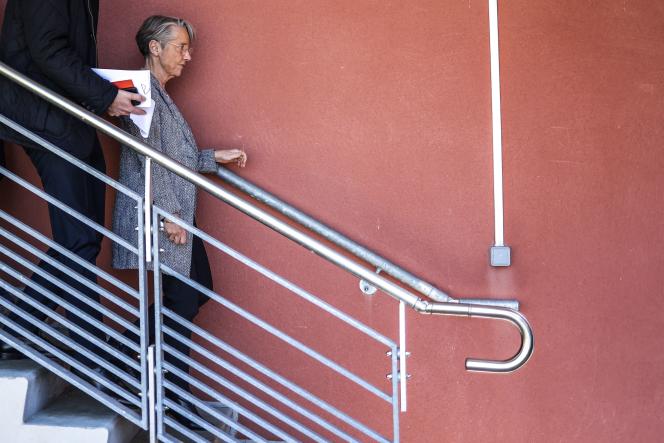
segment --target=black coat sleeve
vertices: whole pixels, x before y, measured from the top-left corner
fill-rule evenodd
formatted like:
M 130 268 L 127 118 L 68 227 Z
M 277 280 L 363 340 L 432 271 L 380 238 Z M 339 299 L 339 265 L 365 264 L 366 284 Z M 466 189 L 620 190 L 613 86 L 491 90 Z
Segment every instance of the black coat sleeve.
M 59 0 L 21 0 L 21 18 L 25 28 L 26 43 L 31 57 L 34 62 L 45 75 L 65 91 L 67 95 L 79 103 L 83 104 L 97 114 L 101 114 L 107 110 L 117 95 L 117 88 L 94 73 L 91 69 L 69 44 L 70 18 L 67 11 L 67 2 Z

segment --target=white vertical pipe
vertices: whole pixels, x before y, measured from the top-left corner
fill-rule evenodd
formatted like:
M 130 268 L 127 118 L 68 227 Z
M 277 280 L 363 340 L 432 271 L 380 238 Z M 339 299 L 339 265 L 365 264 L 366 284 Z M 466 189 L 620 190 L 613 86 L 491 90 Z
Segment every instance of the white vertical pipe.
M 491 65 L 492 114 L 493 138 L 493 168 L 494 190 L 494 198 L 495 242 L 495 246 L 504 246 L 503 201 L 503 182 L 502 159 L 502 132 L 500 75 L 498 23 L 498 17 L 497 0 L 489 0 L 490 45 Z
M 399 304 L 399 344 L 400 380 L 400 394 L 401 400 L 400 404 L 402 413 L 407 411 L 407 369 L 406 360 L 407 356 L 406 349 L 406 318 L 405 320 L 406 308 L 405 304 L 402 300 Z

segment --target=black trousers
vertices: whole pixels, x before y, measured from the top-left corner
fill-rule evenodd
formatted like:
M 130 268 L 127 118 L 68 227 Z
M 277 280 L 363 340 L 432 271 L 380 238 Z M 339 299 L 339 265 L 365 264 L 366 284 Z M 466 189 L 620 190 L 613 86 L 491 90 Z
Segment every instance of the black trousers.
M 209 300 L 207 296 L 170 275 L 162 274 L 162 294 L 163 306 L 171 310 L 183 319 L 192 322 L 201 307 Z M 191 269 L 190 270 L 190 279 L 198 283 L 209 290 L 213 290 L 213 282 L 207 254 L 203 242 L 200 238 L 193 236 Z M 191 339 L 192 334 L 189 329 L 181 325 L 169 317 L 163 316 L 163 324 L 187 339 Z M 190 354 L 190 348 L 167 334 L 163 334 L 164 343 L 174 348 L 179 352 L 187 356 Z M 168 352 L 164 352 L 166 361 L 185 373 L 189 374 L 189 365 Z M 154 312 L 154 305 L 150 305 L 148 313 L 149 344 L 155 344 Z M 166 379 L 184 390 L 189 392 L 189 383 L 181 378 L 169 372 Z
M 63 159 L 48 151 L 26 148 L 25 150 L 36 168 L 46 192 L 71 208 L 99 224 L 104 226 L 105 184 Z M 85 261 L 95 264 L 101 247 L 102 235 L 49 203 L 48 208 L 53 240 Z M 91 300 L 99 301 L 99 295 L 81 283 L 81 277 L 95 283 L 96 275 L 51 248 L 46 253 L 73 271 L 62 272 L 44 261 L 39 262 L 39 267 L 56 278 L 65 282 Z M 84 302 L 35 273 L 31 280 L 97 320 L 101 322 L 102 315 Z M 106 167 L 102 150 L 97 139 L 95 145 L 89 158 L 81 159 L 87 164 L 105 174 Z M 91 335 L 105 340 L 105 334 L 74 313 L 67 311 L 66 315 L 69 320 Z M 49 299 L 39 291 L 28 286 L 24 292 L 28 298 L 51 309 L 56 307 L 57 303 Z M 69 335 L 79 345 L 99 356 L 106 357 L 99 348 L 78 334 L 70 330 Z M 15 306 L 42 321 L 46 318 L 46 315 L 22 300 L 16 300 Z M 32 333 L 37 333 L 39 328 L 13 313 L 8 317 Z M 92 367 L 99 366 L 82 355 L 76 355 L 81 362 Z

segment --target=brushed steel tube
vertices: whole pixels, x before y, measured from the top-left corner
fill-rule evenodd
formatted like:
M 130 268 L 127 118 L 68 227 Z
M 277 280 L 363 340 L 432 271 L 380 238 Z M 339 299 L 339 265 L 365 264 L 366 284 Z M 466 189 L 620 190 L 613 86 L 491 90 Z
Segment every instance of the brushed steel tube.
M 460 298 L 455 300 L 462 304 L 468 304 L 500 307 L 507 308 L 519 311 L 520 307 L 520 304 L 518 300 L 508 299 L 495 299 L 473 298 Z
M 505 361 L 495 360 L 483 360 L 469 357 L 466 361 L 466 369 L 472 371 L 502 373 L 512 372 L 524 365 L 532 355 L 534 347 L 534 340 L 531 328 L 526 318 L 520 313 L 510 309 L 505 308 L 458 304 L 434 303 L 429 303 L 422 307 L 420 312 L 430 314 L 475 317 L 504 320 L 509 322 L 518 328 L 521 336 L 521 345 L 518 352 L 511 358 Z

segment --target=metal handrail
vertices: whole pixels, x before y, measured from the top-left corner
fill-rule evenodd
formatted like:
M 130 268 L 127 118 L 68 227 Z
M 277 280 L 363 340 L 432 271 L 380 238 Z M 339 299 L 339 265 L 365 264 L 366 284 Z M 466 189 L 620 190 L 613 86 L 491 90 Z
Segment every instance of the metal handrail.
M 455 299 L 442 290 L 437 288 L 430 283 L 400 267 L 394 263 L 312 217 L 271 193 L 220 165 L 216 176 L 258 201 L 277 211 L 284 216 L 331 242 L 362 260 L 371 264 L 381 271 L 393 277 L 434 301 L 472 304 L 505 307 L 519 311 L 519 302 L 515 300 L 468 298 Z
M 481 364 L 465 362 L 467 369 L 490 372 L 509 372 L 517 369 L 526 363 L 532 353 L 533 345 L 532 331 L 524 316 L 515 311 L 505 308 L 487 307 L 480 311 L 470 309 L 475 306 L 455 303 L 425 301 L 403 288 L 380 276 L 306 234 L 219 186 L 201 174 L 193 171 L 89 111 L 42 86 L 3 63 L 0 63 L 0 74 L 13 81 L 54 105 L 126 146 L 151 159 L 166 169 L 191 182 L 205 191 L 279 233 L 354 275 L 372 284 L 392 297 L 405 303 L 419 312 L 430 314 L 476 316 L 506 320 L 511 322 L 521 331 L 521 351 L 513 358 L 506 361 L 470 360 Z

